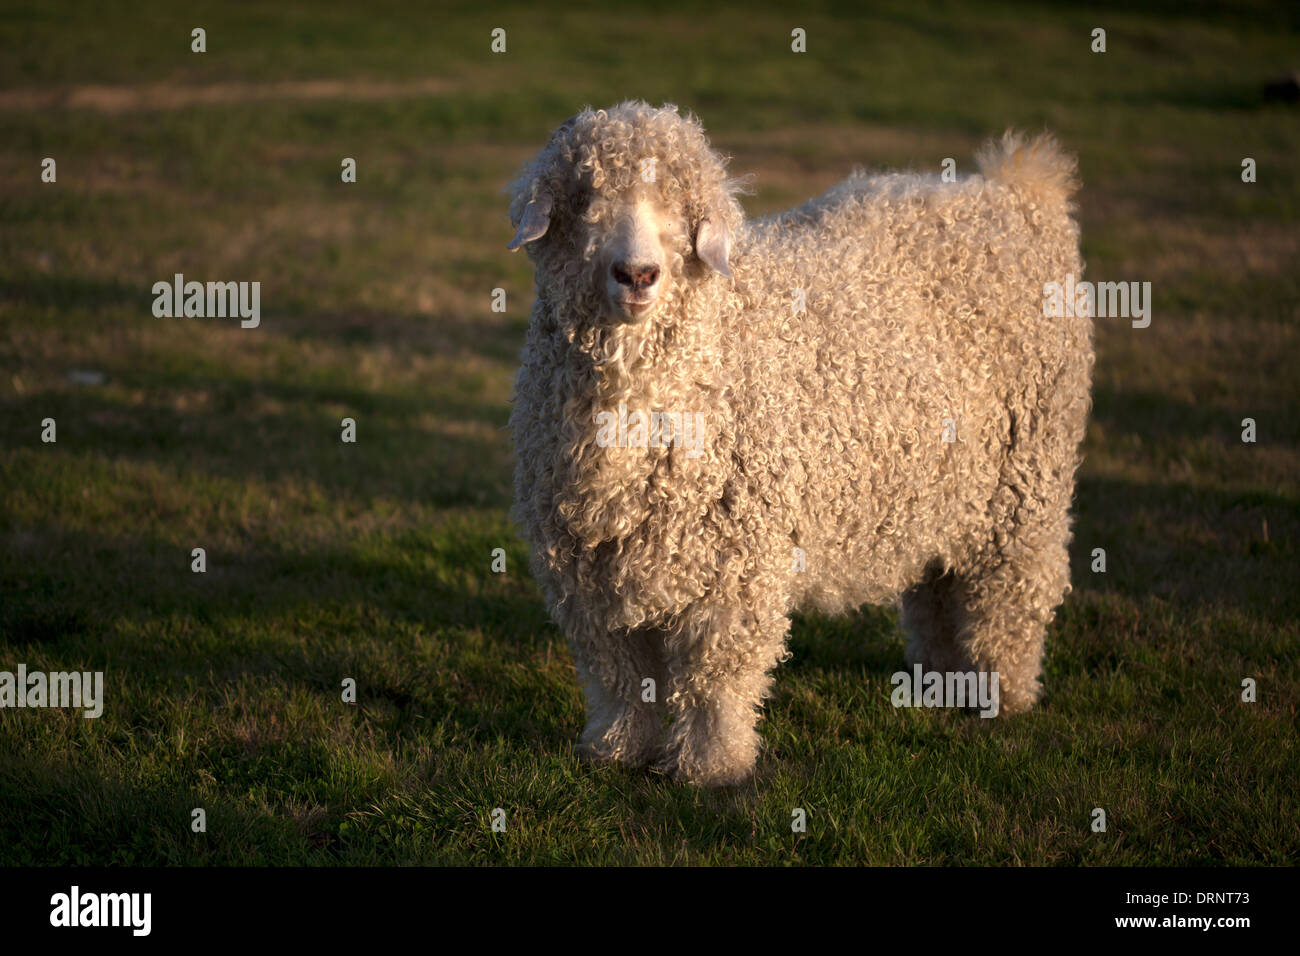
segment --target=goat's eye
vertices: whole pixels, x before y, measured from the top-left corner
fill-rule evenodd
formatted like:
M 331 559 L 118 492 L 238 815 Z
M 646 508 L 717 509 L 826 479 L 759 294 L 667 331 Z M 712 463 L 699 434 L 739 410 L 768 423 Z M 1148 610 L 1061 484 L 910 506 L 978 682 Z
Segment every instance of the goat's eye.
M 594 197 L 593 192 L 589 187 L 580 187 L 573 196 L 572 208 L 576 216 L 580 219 L 585 219 L 590 211 Z

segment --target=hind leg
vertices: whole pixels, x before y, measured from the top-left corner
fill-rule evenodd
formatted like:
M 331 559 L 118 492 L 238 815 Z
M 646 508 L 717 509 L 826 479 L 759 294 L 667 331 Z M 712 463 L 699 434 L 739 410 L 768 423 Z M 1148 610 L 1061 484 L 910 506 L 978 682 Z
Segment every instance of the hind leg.
M 936 564 L 927 569 L 924 579 L 903 594 L 901 621 L 909 640 L 906 652 L 906 660 L 909 667 L 919 664 L 927 670 L 943 672 L 971 670 L 971 663 L 962 632 L 965 617 L 962 611 L 962 582 L 953 571 L 945 571 Z
M 907 661 L 938 672 L 971 671 L 997 674 L 1001 714 L 1014 714 L 1033 708 L 1041 692 L 1041 671 L 1047 626 L 1068 588 L 1068 520 L 1062 508 L 1057 519 L 1019 528 L 1009 535 L 1003 535 L 974 562 L 944 574 L 933 568 L 923 581 L 903 596 L 903 622 L 910 635 Z
M 1013 714 L 1032 709 L 1041 694 L 1041 674 L 1047 628 L 1069 587 L 1068 530 L 1057 531 L 1049 528 L 1022 532 L 1018 539 L 999 550 L 999 563 L 968 576 L 964 589 L 962 642 L 975 670 L 999 673 L 1000 713 Z

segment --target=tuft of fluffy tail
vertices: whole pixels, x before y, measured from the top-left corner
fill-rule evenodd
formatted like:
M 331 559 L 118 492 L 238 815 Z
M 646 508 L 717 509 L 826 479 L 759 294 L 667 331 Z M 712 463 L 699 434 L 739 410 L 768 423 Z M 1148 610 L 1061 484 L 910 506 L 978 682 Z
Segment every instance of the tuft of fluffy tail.
M 1045 133 L 1029 139 L 1022 133 L 1008 130 L 1000 140 L 989 140 L 976 156 L 979 171 L 987 180 L 1016 186 L 1040 202 L 1046 204 L 1068 204 L 1079 187 L 1076 157 L 1064 151 L 1052 135 Z

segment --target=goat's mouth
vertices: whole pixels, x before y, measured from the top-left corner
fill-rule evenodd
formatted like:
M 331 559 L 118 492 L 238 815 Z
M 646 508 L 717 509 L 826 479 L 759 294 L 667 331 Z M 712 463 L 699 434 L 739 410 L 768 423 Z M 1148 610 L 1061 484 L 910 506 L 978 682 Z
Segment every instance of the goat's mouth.
M 625 316 L 631 319 L 640 318 L 652 310 L 657 301 L 657 297 L 652 296 L 643 298 L 621 297 L 616 300 L 617 309 Z

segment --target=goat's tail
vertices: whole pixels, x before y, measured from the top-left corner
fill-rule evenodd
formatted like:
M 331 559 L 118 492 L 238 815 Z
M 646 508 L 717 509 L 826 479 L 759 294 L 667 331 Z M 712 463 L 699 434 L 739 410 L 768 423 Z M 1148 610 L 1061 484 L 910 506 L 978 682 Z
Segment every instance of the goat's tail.
M 976 156 L 981 174 L 988 180 L 1016 186 L 1044 205 L 1068 204 L 1079 187 L 1076 156 L 1064 151 L 1052 135 L 1045 132 L 1029 140 L 1023 133 L 1008 130 L 1000 140 L 989 140 Z

